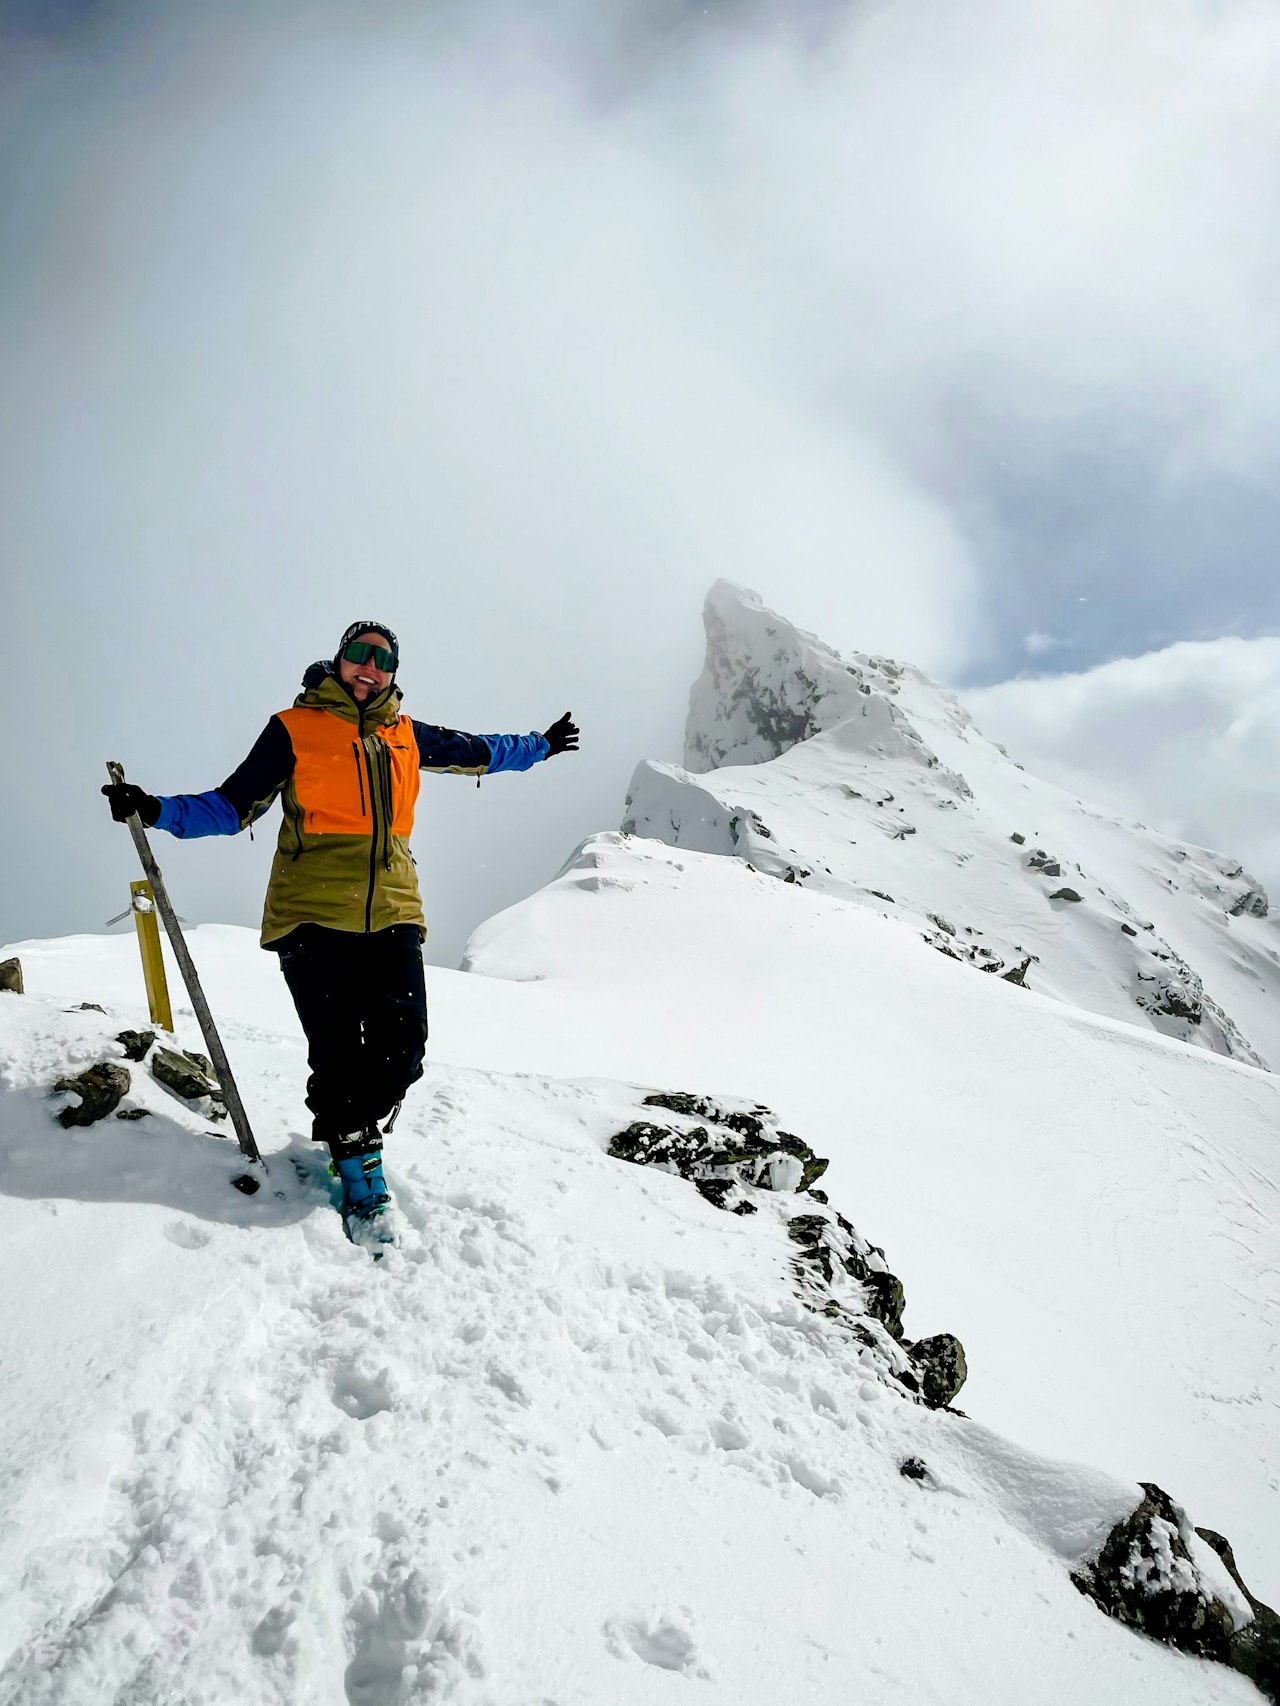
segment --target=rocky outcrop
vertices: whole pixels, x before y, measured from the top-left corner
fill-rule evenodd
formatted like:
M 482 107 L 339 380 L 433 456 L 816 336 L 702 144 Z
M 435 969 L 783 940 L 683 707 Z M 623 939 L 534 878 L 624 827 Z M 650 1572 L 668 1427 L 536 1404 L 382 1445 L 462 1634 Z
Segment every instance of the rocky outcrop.
M 727 1110 L 704 1097 L 675 1092 L 646 1095 L 641 1106 L 666 1110 L 700 1122 L 685 1129 L 638 1120 L 610 1140 L 609 1153 L 621 1159 L 674 1172 L 687 1179 L 716 1207 L 740 1214 L 754 1214 L 758 1208 L 748 1188 L 781 1191 L 806 1191 L 825 1171 L 828 1164 L 797 1137 L 778 1130 L 766 1108 Z
M 952 1333 L 941 1333 L 916 1342 L 908 1347 L 920 1385 L 922 1399 L 931 1408 L 948 1408 L 967 1380 L 967 1364 L 962 1344 Z
M 0 962 L 0 992 L 24 993 L 23 977 L 20 959 L 13 957 Z
M 1233 1634 L 1231 1660 L 1233 1667 L 1249 1678 L 1273 1702 L 1280 1701 L 1280 1615 L 1253 1595 L 1240 1575 L 1231 1545 L 1223 1535 L 1199 1526 L 1195 1532 L 1218 1555 L 1252 1613 L 1252 1619 Z
M 1229 1543 L 1210 1530 L 1193 1530 L 1185 1513 L 1165 1491 L 1153 1483 L 1142 1483 L 1143 1499 L 1132 1513 L 1113 1528 L 1094 1560 L 1071 1577 L 1076 1586 L 1113 1617 L 1148 1636 L 1192 1655 L 1226 1664 L 1250 1677 L 1274 1703 L 1280 1696 L 1280 1618 L 1250 1594 L 1239 1577 Z M 1206 1549 L 1217 1555 L 1227 1569 L 1210 1571 Z
M 1228 909 L 1230 916 L 1251 916 L 1265 919 L 1269 914 L 1269 905 L 1267 896 L 1261 885 L 1254 885 L 1247 889 L 1233 901 Z
M 157 1047 L 150 1061 L 150 1069 L 156 1080 L 187 1101 L 197 1101 L 207 1097 L 213 1105 L 211 1111 L 216 1118 L 225 1112 L 223 1093 L 214 1076 L 211 1063 L 206 1057 L 196 1052 Z
M 109 1116 L 117 1107 L 129 1089 L 131 1080 L 128 1069 L 114 1062 L 102 1062 L 73 1077 L 60 1078 L 54 1086 L 55 1092 L 76 1095 L 79 1101 L 60 1110 L 57 1117 L 63 1128 L 87 1126 Z
M 135 1062 L 142 1062 L 156 1040 L 156 1031 L 147 1031 L 125 1030 L 118 1034 L 115 1040 L 120 1044 L 124 1051 L 126 1059 Z
M 714 1207 L 740 1215 L 755 1215 L 768 1205 L 780 1219 L 793 1246 L 792 1268 L 798 1292 L 806 1307 L 844 1326 L 877 1359 L 883 1375 L 933 1409 L 948 1406 L 966 1379 L 965 1352 L 953 1334 L 940 1334 L 913 1344 L 905 1338 L 902 1322 L 906 1299 L 901 1281 L 888 1269 L 883 1250 L 868 1243 L 848 1220 L 833 1209 L 817 1184 L 829 1163 L 800 1138 L 779 1129 L 774 1115 L 761 1104 L 728 1107 L 708 1097 L 678 1091 L 646 1094 L 640 1105 L 648 1117 L 634 1121 L 609 1139 L 608 1152 L 618 1159 L 661 1169 L 687 1179 Z M 660 1122 L 654 1115 L 658 1109 L 673 1117 Z

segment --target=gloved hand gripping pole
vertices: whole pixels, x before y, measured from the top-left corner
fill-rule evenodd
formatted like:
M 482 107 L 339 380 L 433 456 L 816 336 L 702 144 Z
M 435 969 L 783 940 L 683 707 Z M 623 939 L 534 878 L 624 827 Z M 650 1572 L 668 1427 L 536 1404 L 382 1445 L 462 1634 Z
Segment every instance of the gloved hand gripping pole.
M 230 1115 L 240 1149 L 251 1163 L 266 1171 L 235 1082 L 234 1077 L 175 911 L 169 899 L 162 875 L 150 847 L 144 827 L 135 812 L 127 821 L 143 870 L 151 885 L 156 905 L 168 935 Z M 234 1178 L 232 1183 L 247 1195 L 257 1191 L 260 1181 L 248 1173 Z M 108 760 L 107 767 L 112 783 L 123 784 L 126 780 L 122 765 Z

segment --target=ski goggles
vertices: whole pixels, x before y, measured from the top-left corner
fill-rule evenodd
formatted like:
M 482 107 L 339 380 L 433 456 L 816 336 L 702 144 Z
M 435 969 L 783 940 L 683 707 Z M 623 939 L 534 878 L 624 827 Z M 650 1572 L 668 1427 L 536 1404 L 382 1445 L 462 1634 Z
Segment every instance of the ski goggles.
M 394 673 L 397 660 L 394 652 L 368 642 L 360 641 L 352 641 L 344 649 L 342 655 L 345 660 L 357 665 L 372 662 L 377 669 L 388 673 Z

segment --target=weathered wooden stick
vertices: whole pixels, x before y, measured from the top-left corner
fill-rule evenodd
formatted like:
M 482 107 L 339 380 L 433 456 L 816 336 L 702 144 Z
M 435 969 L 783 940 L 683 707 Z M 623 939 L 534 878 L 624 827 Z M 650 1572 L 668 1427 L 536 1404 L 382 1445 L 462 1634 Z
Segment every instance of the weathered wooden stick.
M 169 899 L 162 875 L 150 848 L 144 827 L 136 813 L 130 815 L 127 822 L 145 874 L 151 885 L 156 905 L 168 935 L 230 1114 L 240 1148 L 250 1162 L 262 1166 L 262 1159 L 235 1082 L 234 1077 L 175 911 Z M 108 760 L 107 769 L 113 783 L 122 784 L 126 781 L 122 765 Z M 242 1188 L 257 1182 L 246 1178 Z

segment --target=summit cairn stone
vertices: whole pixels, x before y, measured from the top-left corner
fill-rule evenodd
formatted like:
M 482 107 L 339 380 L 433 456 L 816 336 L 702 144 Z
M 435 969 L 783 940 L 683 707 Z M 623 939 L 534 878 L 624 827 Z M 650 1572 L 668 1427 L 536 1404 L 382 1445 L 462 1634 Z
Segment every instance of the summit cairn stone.
M 130 1074 L 126 1068 L 114 1062 L 102 1062 L 73 1077 L 59 1078 L 54 1087 L 56 1092 L 73 1094 L 80 1098 L 78 1103 L 65 1107 L 58 1114 L 59 1123 L 65 1128 L 89 1125 L 105 1118 L 115 1110 L 130 1087 Z
M 213 1075 L 212 1066 L 207 1057 L 192 1051 L 170 1049 L 162 1046 L 156 1048 L 150 1059 L 150 1069 L 155 1079 L 186 1101 L 194 1101 L 207 1097 L 221 1108 L 224 1095 Z

